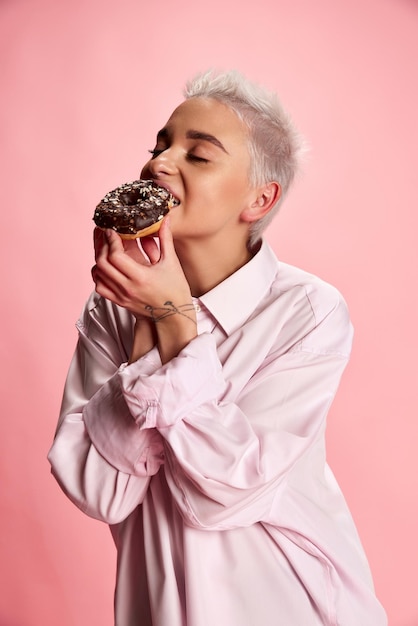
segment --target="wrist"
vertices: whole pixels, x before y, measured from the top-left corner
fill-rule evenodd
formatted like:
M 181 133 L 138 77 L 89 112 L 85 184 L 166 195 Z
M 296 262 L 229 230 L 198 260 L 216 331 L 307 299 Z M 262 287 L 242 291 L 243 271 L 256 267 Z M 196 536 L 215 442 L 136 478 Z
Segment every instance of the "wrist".
M 166 301 L 163 307 L 147 307 L 154 324 L 157 337 L 157 342 L 162 363 L 166 363 L 177 355 L 191 340 L 197 336 L 197 325 L 196 310 L 199 308 L 191 301 L 185 304 L 177 305 L 170 301 Z
M 159 307 L 148 305 L 145 308 L 148 312 L 152 321 L 156 324 L 166 321 L 170 318 L 176 318 L 175 323 L 177 323 L 177 319 L 183 317 L 188 319 L 196 325 L 197 325 L 196 316 L 196 311 L 200 308 L 192 300 L 183 304 L 177 305 L 168 299 L 163 306 Z

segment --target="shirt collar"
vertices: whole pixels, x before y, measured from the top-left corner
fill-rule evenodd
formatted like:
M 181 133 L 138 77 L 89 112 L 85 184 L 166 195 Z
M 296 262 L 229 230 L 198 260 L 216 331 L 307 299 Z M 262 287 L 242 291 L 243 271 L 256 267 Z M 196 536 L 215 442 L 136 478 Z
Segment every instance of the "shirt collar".
M 260 249 L 250 261 L 214 288 L 199 298 L 200 302 L 208 309 L 211 314 L 222 327 L 226 334 L 230 335 L 241 326 L 250 316 L 269 289 L 278 269 L 278 260 L 267 242 L 263 240 Z

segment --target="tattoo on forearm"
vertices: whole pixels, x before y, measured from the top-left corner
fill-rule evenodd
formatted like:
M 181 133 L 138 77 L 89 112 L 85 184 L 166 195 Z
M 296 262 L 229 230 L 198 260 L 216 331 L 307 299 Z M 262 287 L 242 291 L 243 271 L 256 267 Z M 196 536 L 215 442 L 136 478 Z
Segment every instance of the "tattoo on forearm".
M 166 301 L 162 307 L 155 307 L 150 305 L 146 305 L 145 308 L 148 311 L 153 322 L 156 323 L 165 318 L 173 315 L 178 314 L 185 317 L 189 319 L 196 324 L 195 319 L 186 313 L 190 311 L 197 310 L 193 302 L 187 304 L 176 306 L 170 301 Z

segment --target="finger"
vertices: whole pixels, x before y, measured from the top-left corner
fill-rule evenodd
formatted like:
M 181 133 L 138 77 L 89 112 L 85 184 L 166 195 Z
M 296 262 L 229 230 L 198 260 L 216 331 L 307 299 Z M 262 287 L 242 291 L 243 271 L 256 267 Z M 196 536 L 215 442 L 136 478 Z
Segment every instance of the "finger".
M 122 243 L 124 251 L 133 259 L 140 263 L 144 263 L 143 255 L 139 247 L 137 239 L 122 239 Z
M 124 249 L 122 239 L 113 229 L 107 229 L 103 232 L 105 233 L 105 238 L 109 246 L 109 249 L 111 253 L 123 252 Z
M 96 240 L 102 235 L 104 231 L 100 228 L 96 226 L 93 231 L 93 238 L 95 244 L 96 242 Z
M 141 239 L 141 245 L 144 252 L 148 258 L 150 263 L 154 264 L 158 262 L 160 258 L 160 250 L 157 242 L 154 237 L 148 236 L 150 237 L 145 237 Z
M 99 258 L 96 264 L 92 269 L 92 275 L 95 285 L 95 289 L 98 294 L 108 299 L 117 304 L 121 304 L 124 297 L 129 289 L 130 280 L 117 269 L 112 264 L 108 262 L 107 258 Z
M 94 229 L 93 236 L 95 257 L 96 259 L 99 253 L 100 255 L 100 252 L 103 246 L 104 242 L 104 231 L 97 227 Z
M 137 250 L 138 248 L 137 239 L 122 239 L 122 242 L 124 250 L 128 252 L 133 252 Z
M 168 215 L 163 221 L 160 228 L 158 232 L 160 244 L 161 254 L 161 258 L 165 258 L 170 255 L 175 254 L 173 238 L 170 226 L 170 219 Z
M 139 268 L 147 263 L 138 262 L 142 255 L 136 243 L 136 259 L 132 258 L 129 253 L 125 251 L 123 240 L 115 231 L 108 229 L 105 232 L 105 242 L 101 252 L 96 261 L 97 266 L 105 273 L 108 279 L 118 284 L 122 287 L 126 287 L 126 281 L 137 280 Z
M 110 235 L 103 231 L 102 242 L 96 253 L 96 264 L 94 270 L 94 278 L 96 283 L 105 281 L 114 284 L 118 283 L 125 278 L 124 272 L 119 267 L 117 260 L 117 255 L 124 254 L 123 245 L 121 244 L 122 253 L 118 247 L 118 242 L 116 242 L 116 247 L 113 243 L 113 256 L 111 256 L 111 247 L 109 242 L 112 238 L 113 231 L 109 231 Z M 118 235 L 115 234 L 116 239 L 120 239 Z
M 97 265 L 101 261 L 106 260 L 109 252 L 109 247 L 105 235 L 104 231 L 102 231 L 102 234 L 99 233 L 95 242 L 95 260 Z
M 99 277 L 99 273 L 98 270 L 95 274 L 95 291 L 101 296 L 117 304 L 118 304 L 119 296 L 118 292 L 114 289 L 113 285 L 107 283 L 106 281 Z
M 112 268 L 126 276 L 130 275 L 134 266 L 132 265 L 134 262 L 129 255 L 125 253 L 124 243 L 120 236 L 114 231 L 110 229 L 106 229 L 105 234 L 105 244 L 103 248 L 106 252 L 107 261 L 112 267 Z

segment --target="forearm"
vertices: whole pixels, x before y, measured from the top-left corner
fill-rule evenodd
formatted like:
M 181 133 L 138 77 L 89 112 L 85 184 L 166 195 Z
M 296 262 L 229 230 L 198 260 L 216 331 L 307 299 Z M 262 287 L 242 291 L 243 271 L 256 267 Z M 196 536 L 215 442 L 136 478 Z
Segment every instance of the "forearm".
M 135 322 L 131 353 L 130 352 L 129 364 L 133 363 L 139 359 L 147 353 L 156 345 L 157 339 L 155 328 L 150 319 L 139 317 Z

